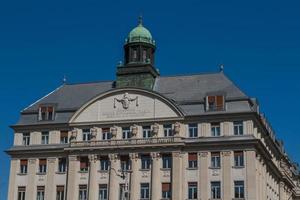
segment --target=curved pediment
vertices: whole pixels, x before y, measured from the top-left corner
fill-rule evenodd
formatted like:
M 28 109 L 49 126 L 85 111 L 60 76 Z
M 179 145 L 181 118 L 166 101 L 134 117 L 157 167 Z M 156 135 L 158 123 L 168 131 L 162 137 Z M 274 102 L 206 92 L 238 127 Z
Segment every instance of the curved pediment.
M 132 89 L 125 88 L 121 89 L 116 89 L 100 95 L 94 98 L 81 107 L 74 115 L 71 119 L 69 123 L 79 123 L 96 122 L 117 121 L 143 119 L 154 119 L 171 118 L 182 117 L 183 115 L 176 105 L 168 99 L 159 94 L 154 92 L 141 89 Z

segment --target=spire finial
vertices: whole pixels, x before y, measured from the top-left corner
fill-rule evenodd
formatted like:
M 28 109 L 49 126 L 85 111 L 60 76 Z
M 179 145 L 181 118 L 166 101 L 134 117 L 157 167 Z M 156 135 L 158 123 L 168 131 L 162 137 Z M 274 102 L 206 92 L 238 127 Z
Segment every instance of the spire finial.
M 138 25 L 142 26 L 143 24 L 143 18 L 141 14 L 138 19 Z
M 218 67 L 220 67 L 220 72 L 223 72 L 224 70 L 224 64 L 222 64 Z
M 66 84 L 67 82 L 66 74 L 65 76 L 64 74 L 63 80 L 63 84 Z

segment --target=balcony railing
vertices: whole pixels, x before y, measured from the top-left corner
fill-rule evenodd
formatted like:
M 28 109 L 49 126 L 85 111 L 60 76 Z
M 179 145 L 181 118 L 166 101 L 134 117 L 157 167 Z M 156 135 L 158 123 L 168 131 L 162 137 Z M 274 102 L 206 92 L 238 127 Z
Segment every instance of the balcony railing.
M 82 147 L 99 146 L 103 147 L 108 146 L 123 146 L 138 145 L 142 145 L 161 144 L 171 144 L 182 143 L 183 141 L 184 140 L 180 137 L 155 137 L 151 138 L 140 138 L 132 139 L 134 138 L 129 139 L 113 140 L 99 140 L 81 141 L 74 141 L 70 143 L 70 147 Z

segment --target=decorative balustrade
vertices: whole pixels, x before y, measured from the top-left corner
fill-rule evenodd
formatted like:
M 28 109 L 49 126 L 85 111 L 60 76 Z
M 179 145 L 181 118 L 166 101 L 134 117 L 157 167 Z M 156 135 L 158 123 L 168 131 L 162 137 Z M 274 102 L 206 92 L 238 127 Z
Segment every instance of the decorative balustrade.
M 181 143 L 184 141 L 183 138 L 179 137 L 153 137 L 151 138 L 135 138 L 115 140 L 114 139 L 110 140 L 96 140 L 84 141 L 73 141 L 70 143 L 70 147 L 82 147 L 99 146 L 103 147 L 108 146 L 120 146 L 139 145 L 164 144 Z

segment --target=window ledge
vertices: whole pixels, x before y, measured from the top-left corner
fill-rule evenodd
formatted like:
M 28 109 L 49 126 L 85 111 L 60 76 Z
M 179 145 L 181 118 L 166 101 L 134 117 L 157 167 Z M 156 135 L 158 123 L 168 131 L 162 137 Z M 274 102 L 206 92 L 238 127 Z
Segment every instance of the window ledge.
M 242 169 L 246 167 L 244 166 L 234 166 L 231 168 L 238 169 Z
M 57 171 L 56 174 L 66 174 L 66 170 L 65 172 L 61 172 Z
M 245 198 L 232 198 L 232 200 L 245 200 Z
M 88 173 L 88 169 L 87 171 L 78 171 L 78 173 L 87 174 Z
M 198 170 L 198 167 L 191 168 L 189 167 L 185 169 L 190 170 Z
M 46 172 L 39 172 L 37 173 L 35 174 L 37 175 L 46 175 Z
M 220 170 L 222 168 L 220 167 L 209 167 L 209 169 Z M 213 200 L 215 199 L 210 199 Z M 217 198 L 216 200 L 218 200 Z
M 159 170 L 164 171 L 171 171 L 171 168 L 162 168 Z
M 19 173 L 16 175 L 22 176 L 26 176 L 28 174 L 26 173 Z
M 99 173 L 108 173 L 109 170 L 98 170 Z
M 139 171 L 150 171 L 150 167 L 149 169 L 139 169 Z

